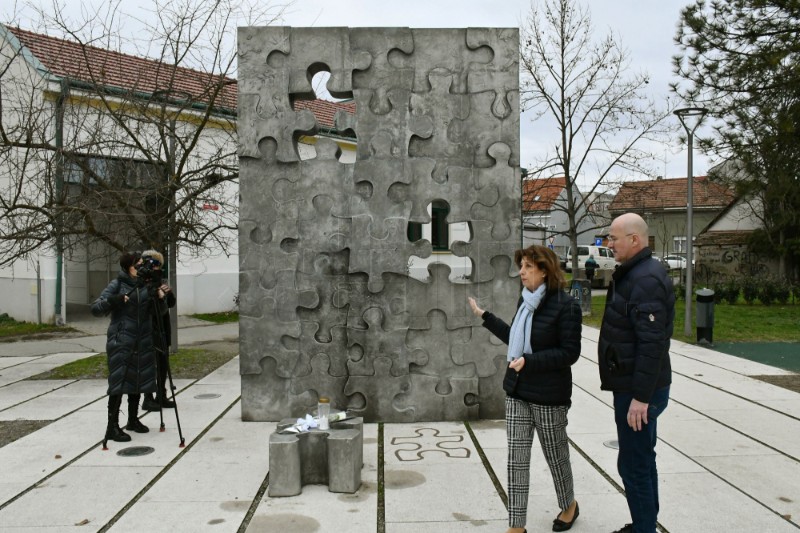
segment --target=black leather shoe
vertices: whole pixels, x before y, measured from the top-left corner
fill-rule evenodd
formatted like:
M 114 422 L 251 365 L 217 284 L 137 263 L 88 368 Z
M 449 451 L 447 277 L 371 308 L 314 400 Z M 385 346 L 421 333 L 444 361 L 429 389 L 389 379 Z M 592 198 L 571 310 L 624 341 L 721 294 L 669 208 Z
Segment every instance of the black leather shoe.
M 149 433 L 149 428 L 142 423 L 138 418 L 132 418 L 134 419 L 129 419 L 128 423 L 125 427 L 126 431 L 127 430 L 133 431 L 137 433 Z
M 159 402 L 154 399 L 149 395 L 145 395 L 144 399 L 142 403 L 142 409 L 148 411 L 160 411 L 161 409 Z
M 174 409 L 175 407 L 175 402 L 172 401 L 165 397 L 161 397 L 159 401 L 161 407 L 164 408 Z
M 626 524 L 625 526 L 620 529 L 613 532 L 611 533 L 631 533 L 633 532 L 633 528 L 632 524 Z
M 560 532 L 569 530 L 573 525 L 577 519 L 579 515 L 579 507 L 576 501 L 575 511 L 572 519 L 569 523 L 561 520 L 557 517 L 553 522 L 552 531 L 556 532 Z

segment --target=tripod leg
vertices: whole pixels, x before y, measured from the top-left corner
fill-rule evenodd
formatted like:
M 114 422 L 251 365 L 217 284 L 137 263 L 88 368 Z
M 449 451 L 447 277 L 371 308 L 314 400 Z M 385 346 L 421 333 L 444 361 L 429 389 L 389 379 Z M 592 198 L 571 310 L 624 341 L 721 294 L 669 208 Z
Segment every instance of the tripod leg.
M 173 382 L 171 371 L 167 364 L 167 375 L 171 392 L 172 390 L 172 401 L 174 402 L 175 406 L 176 424 L 178 429 L 180 441 L 179 447 L 185 447 L 185 440 L 182 433 L 182 429 L 180 424 L 179 413 L 177 402 L 175 395 L 175 388 Z

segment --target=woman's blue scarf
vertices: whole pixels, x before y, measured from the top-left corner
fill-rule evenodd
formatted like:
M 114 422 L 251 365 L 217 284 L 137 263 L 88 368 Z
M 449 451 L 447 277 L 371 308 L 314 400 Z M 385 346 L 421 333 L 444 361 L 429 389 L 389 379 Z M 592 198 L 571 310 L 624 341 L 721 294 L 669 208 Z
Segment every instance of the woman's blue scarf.
M 546 291 L 546 284 L 542 283 L 535 291 L 531 292 L 527 288 L 523 288 L 522 293 L 523 301 L 518 310 L 512 323 L 510 332 L 507 359 L 510 362 L 520 357 L 525 353 L 531 354 L 531 323 L 533 314 L 543 298 Z

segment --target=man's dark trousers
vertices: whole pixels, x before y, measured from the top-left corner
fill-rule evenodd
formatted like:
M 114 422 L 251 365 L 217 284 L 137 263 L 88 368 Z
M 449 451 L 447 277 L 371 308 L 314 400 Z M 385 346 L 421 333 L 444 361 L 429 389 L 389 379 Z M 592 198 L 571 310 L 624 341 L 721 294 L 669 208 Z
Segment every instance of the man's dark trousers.
M 657 418 L 666 408 L 669 397 L 669 386 L 655 391 L 649 403 L 648 412 L 648 423 L 639 431 L 635 431 L 628 425 L 627 416 L 630 404 L 633 398 L 631 393 L 614 392 L 614 405 L 619 447 L 617 467 L 624 485 L 627 500 L 633 523 L 633 533 L 655 533 L 657 517 L 659 509 L 658 482 L 655 447 L 657 440 Z

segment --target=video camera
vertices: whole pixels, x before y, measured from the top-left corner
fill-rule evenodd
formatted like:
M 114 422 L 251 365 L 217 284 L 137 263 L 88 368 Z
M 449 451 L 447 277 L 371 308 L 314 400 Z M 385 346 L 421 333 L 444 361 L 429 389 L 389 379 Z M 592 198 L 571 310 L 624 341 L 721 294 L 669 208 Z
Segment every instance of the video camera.
M 143 257 L 141 263 L 136 266 L 137 276 L 143 283 L 151 283 L 157 285 L 161 284 L 163 277 L 163 272 L 157 267 L 161 267 L 161 262 L 154 258 L 150 257 Z

